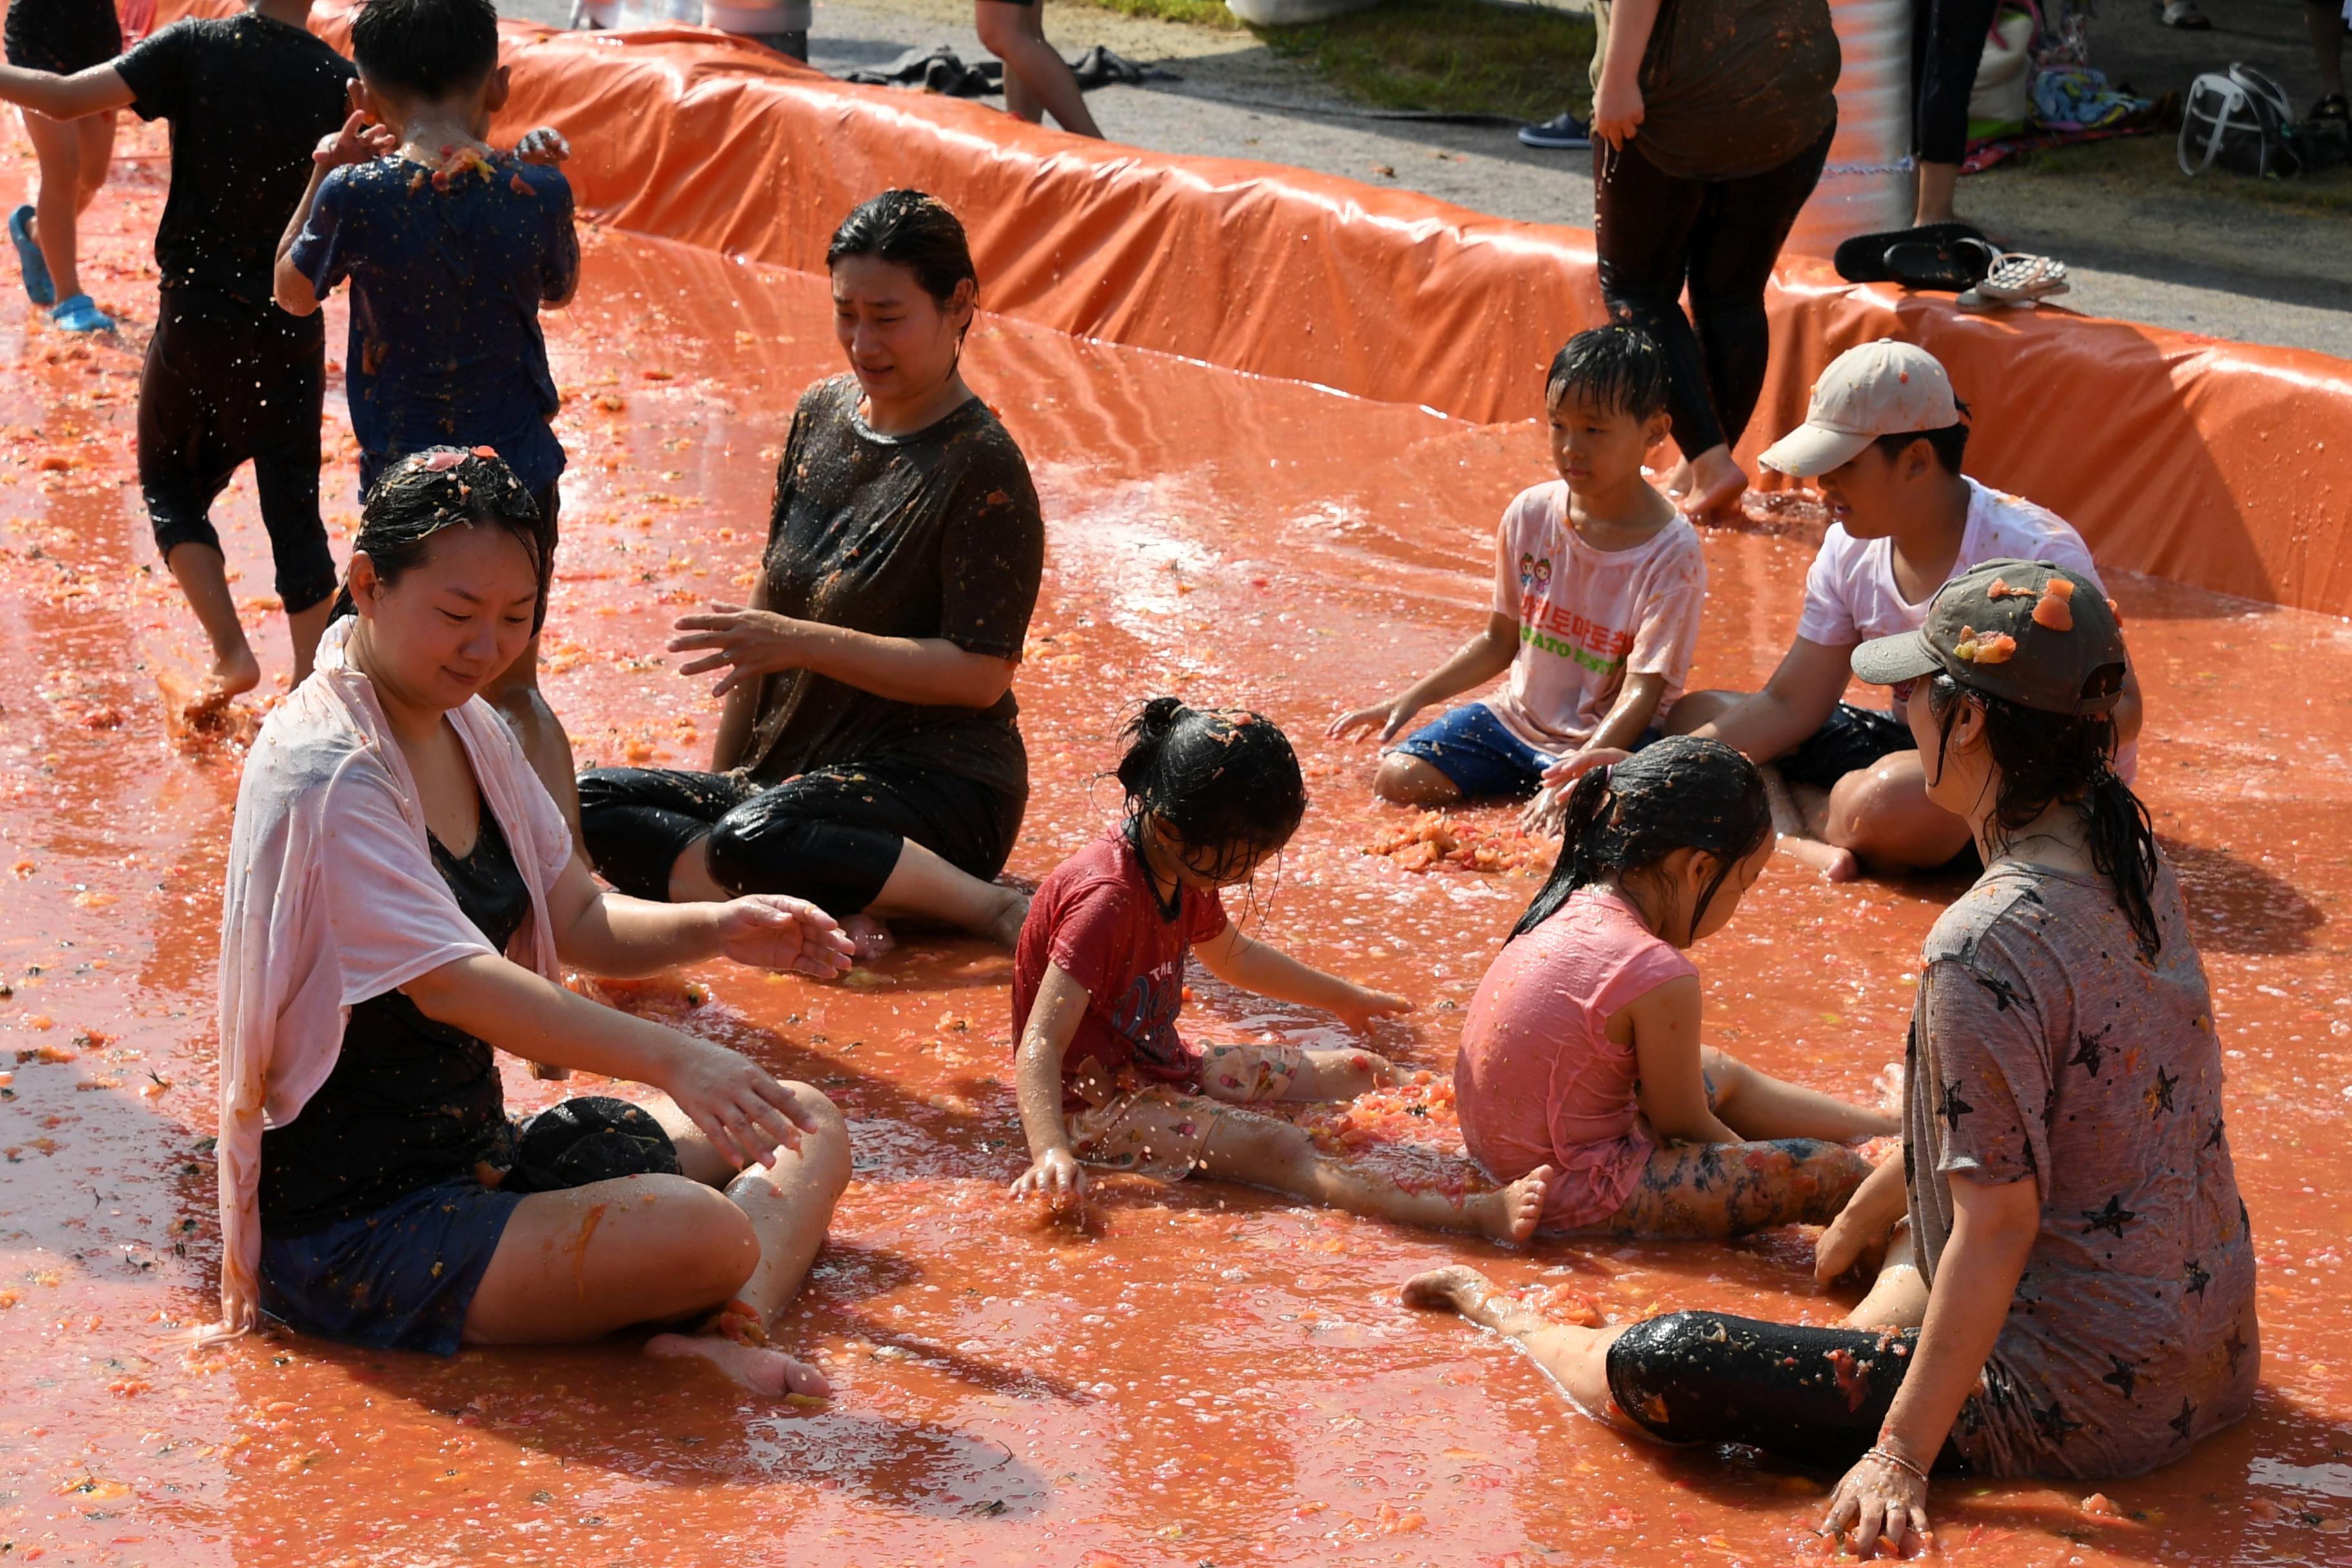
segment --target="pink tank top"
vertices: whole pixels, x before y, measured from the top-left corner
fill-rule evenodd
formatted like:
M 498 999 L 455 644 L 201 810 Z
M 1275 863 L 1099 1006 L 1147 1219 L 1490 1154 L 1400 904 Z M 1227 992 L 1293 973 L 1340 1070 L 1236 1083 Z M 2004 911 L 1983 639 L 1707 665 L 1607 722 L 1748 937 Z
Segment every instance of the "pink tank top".
M 1454 1072 L 1459 1114 L 1467 1150 L 1494 1176 L 1509 1182 L 1547 1163 L 1559 1169 L 1542 1228 L 1566 1231 L 1600 1224 L 1622 1205 L 1654 1147 L 1639 1128 L 1635 1052 L 1609 1039 L 1606 1027 L 1612 1014 L 1658 985 L 1697 971 L 1684 954 L 1649 931 L 1632 907 L 1612 892 L 1586 887 L 1533 931 L 1507 944 L 1488 970 L 1467 1012 Z

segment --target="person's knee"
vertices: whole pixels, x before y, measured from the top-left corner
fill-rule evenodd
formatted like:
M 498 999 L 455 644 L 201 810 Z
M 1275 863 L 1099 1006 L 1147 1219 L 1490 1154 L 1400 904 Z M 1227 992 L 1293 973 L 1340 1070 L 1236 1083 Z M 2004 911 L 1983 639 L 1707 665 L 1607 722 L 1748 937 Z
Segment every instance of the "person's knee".
M 1685 693 L 1675 701 L 1661 726 L 1667 733 L 1678 735 L 1688 734 L 1723 716 L 1746 699 L 1747 694 L 1721 689 L 1706 689 Z
M 1450 777 L 1425 759 L 1402 752 L 1392 752 L 1382 757 L 1373 778 L 1373 791 L 1380 798 L 1397 804 L 1421 805 L 1447 803 L 1459 798 L 1462 792 Z
M 1711 1046 L 1703 1046 L 1701 1049 L 1702 1066 L 1711 1106 L 1719 1116 L 1726 1107 L 1738 1100 L 1751 1076 L 1751 1070 L 1741 1061 Z
M 1001 59 L 1019 48 L 1024 39 L 1016 6 L 1005 4 L 993 4 L 982 0 L 975 7 L 975 30 L 983 47 Z
M 789 1081 L 784 1086 L 793 1091 L 811 1128 L 803 1131 L 800 1156 L 804 1169 L 835 1199 L 847 1188 L 853 1169 L 851 1140 L 846 1121 L 836 1106 L 822 1091 L 805 1082 Z
M 1916 753 L 1900 753 L 1843 776 L 1830 793 L 1822 825 L 1826 840 L 1876 864 L 1924 868 L 1941 864 L 1967 844 L 1967 825 L 1927 798 Z
M 736 1293 L 755 1272 L 761 1254 L 758 1237 L 747 1214 L 719 1190 L 680 1178 L 663 1179 L 656 1244 L 645 1262 L 645 1278 L 667 1281 L 675 1289 L 681 1310 L 724 1300 Z

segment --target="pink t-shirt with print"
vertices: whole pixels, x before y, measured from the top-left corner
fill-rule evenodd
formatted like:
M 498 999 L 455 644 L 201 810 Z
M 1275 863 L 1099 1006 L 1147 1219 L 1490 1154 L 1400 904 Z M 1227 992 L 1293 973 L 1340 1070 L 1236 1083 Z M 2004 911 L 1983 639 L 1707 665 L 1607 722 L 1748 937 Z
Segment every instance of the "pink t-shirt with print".
M 1567 482 L 1557 479 L 1525 489 L 1507 508 L 1497 531 L 1494 609 L 1518 623 L 1520 646 L 1505 684 L 1485 704 L 1507 729 L 1537 750 L 1559 756 L 1581 747 L 1605 720 L 1629 674 L 1662 674 L 1666 685 L 1655 717 L 1662 719 L 1683 690 L 1696 645 L 1706 589 L 1705 558 L 1696 529 L 1679 514 L 1647 542 L 1625 550 L 1601 552 L 1585 543 L 1570 524 Z
M 1491 1175 L 1512 1181 L 1546 1163 L 1558 1169 L 1540 1226 L 1548 1231 L 1573 1230 L 1597 1225 L 1612 1215 L 1631 1194 L 1654 1146 L 1639 1124 L 1638 1067 L 1634 1049 L 1609 1039 L 1608 1021 L 1618 1010 L 1663 984 L 1697 972 L 1686 956 L 1651 932 L 1629 904 L 1613 893 L 1590 887 L 1575 891 L 1549 920 L 1507 944 L 1488 970 L 1466 1014 L 1454 1074 L 1458 1112 L 1467 1150 Z

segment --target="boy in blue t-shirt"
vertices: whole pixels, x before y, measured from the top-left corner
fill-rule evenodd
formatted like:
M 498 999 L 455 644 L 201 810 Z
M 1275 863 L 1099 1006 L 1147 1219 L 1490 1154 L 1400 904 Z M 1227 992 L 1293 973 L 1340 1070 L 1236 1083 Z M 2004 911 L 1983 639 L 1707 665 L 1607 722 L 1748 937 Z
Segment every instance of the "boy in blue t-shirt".
M 352 283 L 345 381 L 364 492 L 389 466 L 415 451 L 446 446 L 492 447 L 534 495 L 541 515 L 541 591 L 532 642 L 485 693 L 508 719 L 536 771 L 577 829 L 577 799 L 569 740 L 537 689 L 538 642 L 557 536 L 558 484 L 566 456 L 549 426 L 559 406 L 538 318 L 541 308 L 567 303 L 579 283 L 580 256 L 568 181 L 553 167 L 569 151 L 553 131 L 533 131 L 510 155 L 493 152 L 483 137 L 509 92 L 508 70 L 498 63 L 497 16 L 489 0 L 371 0 L 353 18 L 351 42 L 359 76 L 344 128 L 319 144 L 309 188 L 278 248 L 275 298 L 288 312 L 309 316 L 339 281 Z

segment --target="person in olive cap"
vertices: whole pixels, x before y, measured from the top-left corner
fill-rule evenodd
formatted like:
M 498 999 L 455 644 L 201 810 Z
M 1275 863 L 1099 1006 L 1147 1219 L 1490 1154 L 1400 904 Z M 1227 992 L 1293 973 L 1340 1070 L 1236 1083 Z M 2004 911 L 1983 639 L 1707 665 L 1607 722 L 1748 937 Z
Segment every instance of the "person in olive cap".
M 1883 1241 L 1886 1258 L 1870 1292 L 1840 1328 L 1778 1324 L 1709 1312 L 1678 1312 L 1603 1330 L 1552 1323 L 1499 1295 L 1469 1268 L 1440 1268 L 1406 1284 L 1408 1303 L 1457 1312 L 1521 1342 L 1580 1405 L 1655 1441 L 1759 1448 L 1790 1464 L 1845 1471 L 1820 1526 L 1864 1557 L 1927 1532 L 1930 1475 L 2084 1479 L 2134 1476 L 2169 1463 L 2250 1410 L 2260 1373 L 2253 1249 L 2222 1122 L 2222 1064 L 2206 976 L 2187 927 L 2179 885 L 2138 801 L 2116 771 L 2116 719 L 2130 666 L 2113 608 L 2087 574 L 2042 563 L 1998 559 L 1942 586 L 1919 628 L 1864 643 L 1852 657 L 1854 674 L 1909 695 L 1906 715 L 1931 799 L 1964 821 L 1986 869 L 1929 933 L 1911 1021 L 1902 1158 L 1882 1162 L 1817 1243 L 1816 1273 L 1825 1282 L 1846 1274 Z
M 1851 879 L 1865 868 L 1886 874 L 1969 862 L 1968 832 L 1960 818 L 1928 801 L 1900 698 L 1890 710 L 1845 702 L 1851 652 L 1868 639 L 1918 629 L 1939 586 L 1988 560 L 2019 558 L 2055 563 L 2098 584 L 2093 555 L 2074 528 L 2043 507 L 1981 484 L 1960 471 L 1970 429 L 1948 374 L 1932 354 L 1911 343 L 1881 339 L 1843 353 L 1816 380 L 1806 420 L 1760 456 L 1763 465 L 1814 484 L 1828 513 L 1828 529 L 1806 577 L 1803 605 L 1787 653 L 1760 692 L 1689 691 L 1675 704 L 1666 729 L 1725 741 L 1766 767 L 1781 851 L 1834 880 Z M 2141 710 L 2136 683 L 2129 683 L 2116 707 L 2120 772 L 2130 779 Z M 1561 779 L 1612 754 L 1588 752 L 1556 768 Z

